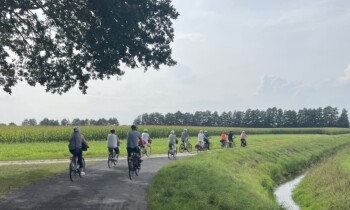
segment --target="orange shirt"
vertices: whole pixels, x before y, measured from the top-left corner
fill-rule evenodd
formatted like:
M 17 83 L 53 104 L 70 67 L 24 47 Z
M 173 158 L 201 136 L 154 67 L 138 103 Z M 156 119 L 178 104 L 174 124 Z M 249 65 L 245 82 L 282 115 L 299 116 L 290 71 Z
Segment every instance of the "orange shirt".
M 221 134 L 221 139 L 224 140 L 226 140 L 226 134 L 224 133 Z

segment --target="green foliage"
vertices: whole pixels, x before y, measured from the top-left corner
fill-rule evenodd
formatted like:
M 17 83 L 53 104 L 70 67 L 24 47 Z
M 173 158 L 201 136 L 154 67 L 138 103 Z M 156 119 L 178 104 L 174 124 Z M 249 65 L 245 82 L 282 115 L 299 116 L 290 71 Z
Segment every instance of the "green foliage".
M 331 153 L 331 151 L 350 144 L 349 135 L 340 135 L 336 136 L 322 135 L 269 135 L 252 137 L 248 148 L 239 148 L 219 150 L 207 153 L 202 153 L 196 156 L 175 161 L 163 168 L 157 173 L 150 186 L 149 191 L 149 198 L 152 209 L 263 209 L 282 209 L 275 201 L 273 194 L 273 190 L 276 185 L 290 179 L 307 167 L 317 159 Z
M 345 147 L 330 158 L 324 159 L 318 164 L 311 168 L 301 182 L 295 189 L 293 193 L 293 198 L 299 205 L 303 209 L 313 209 L 317 210 L 336 209 L 349 209 L 350 203 L 348 196 L 350 193 L 349 183 L 350 171 L 350 147 Z
M 144 0 L 140 1 L 128 0 L 80 1 L 81 0 L 59 1 L 33 0 L 13 0 L 9 1 L 1 1 L 0 11 L 1 15 L 0 22 L 0 84 L 6 92 L 11 93 L 11 88 L 19 81 L 25 80 L 32 86 L 39 84 L 45 87 L 47 91 L 54 93 L 64 93 L 77 84 L 82 92 L 86 94 L 87 82 L 91 79 L 104 79 L 113 76 L 119 77 L 125 73 L 121 68 L 122 64 L 131 68 L 142 67 L 146 70 L 150 67 L 157 69 L 163 64 L 171 66 L 177 64 L 171 57 L 172 51 L 170 45 L 174 38 L 174 31 L 172 23 L 179 15 L 172 5 L 170 0 Z M 17 55 L 10 57 L 11 53 Z

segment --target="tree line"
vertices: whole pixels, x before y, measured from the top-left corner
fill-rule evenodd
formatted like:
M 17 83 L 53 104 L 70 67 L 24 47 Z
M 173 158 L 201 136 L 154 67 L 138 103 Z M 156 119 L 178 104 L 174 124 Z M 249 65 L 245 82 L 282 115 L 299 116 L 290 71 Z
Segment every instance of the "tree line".
M 115 118 L 108 118 L 110 119 L 101 118 L 97 120 L 91 119 L 82 119 L 76 118 L 71 121 L 65 118 L 60 121 L 58 120 L 51 119 L 45 118 L 38 123 L 37 123 L 36 119 L 31 118 L 33 119 L 26 119 L 22 122 L 22 126 L 38 126 L 36 125 L 43 126 L 66 126 L 70 125 L 75 126 L 88 126 L 88 125 L 92 126 L 94 125 L 99 126 L 103 126 L 112 125 L 119 126 L 119 121 Z M 15 126 L 16 124 L 12 122 L 13 123 L 9 123 L 9 126 Z M 7 125 L 5 124 L 0 124 L 1 125 Z
M 188 112 L 184 113 L 178 111 L 175 113 L 168 113 L 164 115 L 157 112 L 148 114 L 148 113 L 141 114 L 134 120 L 134 124 L 141 125 L 172 125 L 195 126 L 212 126 L 235 127 L 273 128 L 304 127 L 342 127 L 349 128 L 349 123 L 348 114 L 346 109 L 342 109 L 340 114 L 337 107 L 328 106 L 323 108 L 304 108 L 297 111 L 293 110 L 284 110 L 275 107 L 264 110 L 254 109 L 248 109 L 245 111 L 231 111 L 219 113 L 215 111 L 214 112 L 208 111 L 197 111 L 193 114 Z

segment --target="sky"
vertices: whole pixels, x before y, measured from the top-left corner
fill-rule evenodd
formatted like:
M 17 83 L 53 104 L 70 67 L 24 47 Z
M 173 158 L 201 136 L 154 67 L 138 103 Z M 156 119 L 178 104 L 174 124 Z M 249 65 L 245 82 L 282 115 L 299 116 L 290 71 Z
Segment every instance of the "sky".
M 172 67 L 162 66 L 160 70 L 126 69 L 120 81 L 113 77 L 109 80 L 89 81 L 86 95 L 82 94 L 77 87 L 62 95 L 47 93 L 42 86 L 31 87 L 24 82 L 17 84 L 11 96 L 0 89 L 0 124 L 13 122 L 19 125 L 27 118 L 35 118 L 38 122 L 45 118 L 58 120 L 78 118 L 82 119 L 117 118 L 121 125 L 130 125 L 139 114 L 158 112 L 163 114 L 176 112 L 215 111 L 221 113 L 225 111 L 244 111 L 250 108 L 264 110 L 270 107 L 297 110 L 304 108 L 316 108 L 329 106 L 338 107 L 339 111 L 344 108 L 350 111 L 350 0 L 295 0 L 291 1 L 269 0 L 222 0 L 218 1 L 206 0 L 173 0 L 173 5 L 181 15 L 174 21 L 175 39 L 172 44 L 173 58 L 177 61 L 177 65 Z

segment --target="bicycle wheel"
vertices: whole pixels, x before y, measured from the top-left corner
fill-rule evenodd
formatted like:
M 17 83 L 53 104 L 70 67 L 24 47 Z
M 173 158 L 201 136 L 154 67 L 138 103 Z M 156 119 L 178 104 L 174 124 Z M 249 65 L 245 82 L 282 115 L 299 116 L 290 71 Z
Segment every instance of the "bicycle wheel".
M 107 164 L 108 162 L 108 167 L 111 168 L 112 164 L 112 157 L 110 154 L 108 157 Z
M 82 160 L 83 168 L 82 168 L 85 173 L 85 159 L 83 157 Z M 81 178 L 81 174 L 79 174 L 80 176 Z
M 143 157 L 146 153 L 145 147 L 144 146 L 140 148 L 141 157 Z
M 69 173 L 70 179 L 72 182 L 78 177 L 77 174 L 76 166 L 75 166 L 73 161 L 71 161 L 69 165 Z
M 147 146 L 146 151 L 146 156 L 149 157 L 151 153 L 151 146 Z
M 190 152 L 192 151 L 192 146 L 189 142 L 187 145 L 187 151 Z
M 128 160 L 129 177 L 131 181 L 132 180 L 133 166 L 132 161 L 130 160 Z
M 173 157 L 175 160 L 177 153 L 177 148 L 175 148 L 175 150 L 173 152 Z
M 139 168 L 139 160 L 137 158 L 133 158 L 133 165 L 134 171 L 136 176 L 138 176 Z
M 168 153 L 168 159 L 171 159 L 171 153 L 169 148 Z
M 183 153 L 185 148 L 184 144 L 182 143 L 181 142 L 179 149 L 180 152 Z

